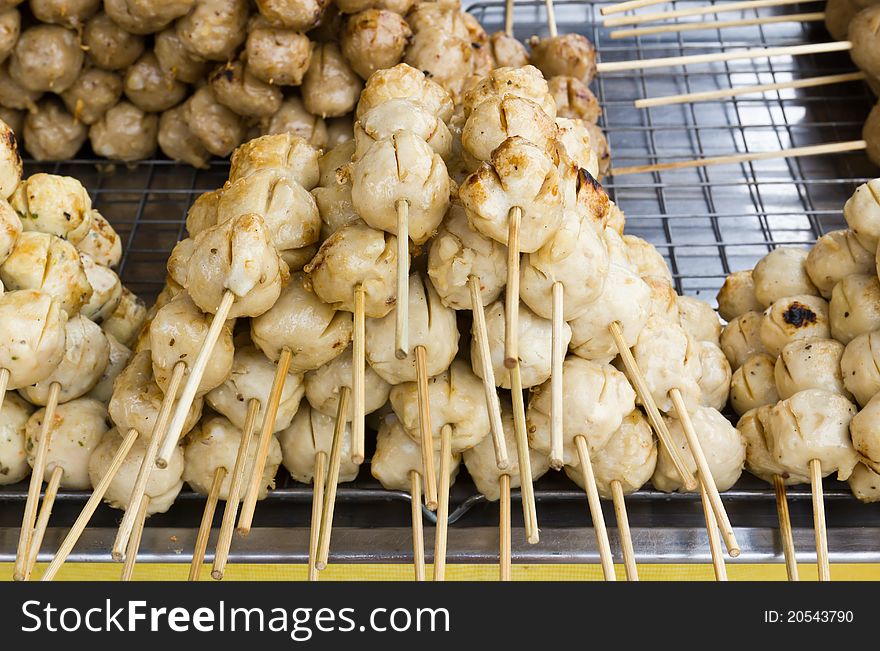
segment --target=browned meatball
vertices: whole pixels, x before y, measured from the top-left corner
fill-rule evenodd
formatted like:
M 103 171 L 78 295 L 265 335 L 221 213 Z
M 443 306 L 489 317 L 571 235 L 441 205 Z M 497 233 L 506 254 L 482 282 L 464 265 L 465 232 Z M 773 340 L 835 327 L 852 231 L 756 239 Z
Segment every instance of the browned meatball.
M 352 111 L 357 103 L 363 86 L 362 80 L 346 62 L 337 46 L 331 42 L 317 46 L 314 50 L 308 70 L 303 80 L 301 91 L 304 105 L 310 113 L 324 117 L 339 117 Z
M 127 68 L 135 62 L 144 50 L 143 38 L 128 32 L 118 25 L 106 13 L 100 13 L 88 21 L 83 32 L 83 45 L 87 49 L 90 60 L 99 67 L 110 70 L 121 70 Z
M 263 81 L 272 84 L 297 86 L 301 84 L 312 56 L 312 44 L 307 36 L 291 29 L 271 26 L 264 20 L 252 22 L 246 45 L 248 67 L 252 74 Z
M 326 125 L 323 119 L 308 112 L 305 108 L 300 98 L 293 96 L 284 101 L 279 111 L 263 124 L 263 135 L 291 133 L 299 136 L 306 140 L 313 146 L 320 149 L 325 148 L 328 142 L 328 134 Z
M 566 76 L 558 76 L 550 78 L 548 82 L 550 92 L 554 97 L 557 107 L 557 117 L 579 119 L 589 122 L 596 123 L 602 112 L 595 94 L 582 82 L 574 77 Z
M 56 25 L 38 25 L 24 31 L 18 41 L 10 58 L 9 73 L 18 83 L 32 91 L 51 91 L 60 93 L 67 89 L 76 79 L 82 67 L 84 57 L 79 37 L 75 32 Z
M 0 106 L 0 120 L 10 127 L 15 134 L 22 134 L 25 120 L 27 114 L 25 111 L 21 110 L 7 108 Z
M 13 8 L 0 12 L 0 62 L 4 61 L 11 53 L 19 37 L 21 21 L 20 12 Z
M 240 60 L 219 67 L 212 73 L 209 83 L 218 102 L 244 117 L 268 117 L 274 114 L 280 109 L 283 99 L 282 93 L 278 88 L 256 78 Z
M 880 4 L 860 11 L 849 23 L 848 34 L 849 39 L 852 43 L 850 54 L 853 60 L 860 69 L 868 75 L 875 78 L 880 77 Z
M 118 102 L 121 96 L 123 83 L 121 78 L 116 73 L 98 68 L 89 68 L 82 72 L 72 86 L 67 89 L 61 96 L 64 103 L 68 110 L 78 120 L 87 125 L 93 124 Z
M 147 34 L 154 33 L 164 28 L 177 18 L 186 14 L 192 7 L 194 0 L 104 0 L 104 8 L 108 15 L 121 27 L 133 34 Z
M 414 0 L 336 0 L 336 4 L 341 12 L 348 14 L 352 14 L 372 8 L 385 9 L 392 11 L 401 15 L 406 15 L 414 4 Z
M 187 86 L 178 80 L 171 74 L 162 70 L 155 55 L 151 52 L 147 52 L 129 69 L 125 76 L 124 83 L 124 92 L 127 98 L 136 106 L 145 112 L 160 112 L 178 104 L 184 99 L 187 91 Z
M 179 38 L 176 30 L 172 27 L 162 31 L 155 36 L 154 47 L 154 53 L 162 71 L 185 83 L 195 83 L 203 79 L 207 70 L 207 63 L 193 56 L 186 48 Z
M 596 75 L 596 51 L 594 46 L 585 36 L 574 33 L 569 33 L 563 35 L 542 39 L 534 37 L 529 41 L 532 49 L 531 58 L 531 63 L 541 70 L 546 78 L 561 75 L 574 77 L 588 85 Z
M 42 22 L 73 28 L 77 28 L 81 26 L 98 11 L 101 5 L 101 0 L 30 0 L 30 8 L 36 18 Z
M 8 71 L 8 64 L 4 64 L 0 69 L 0 105 L 10 109 L 26 110 L 34 108 L 37 102 L 42 95 L 41 91 L 31 91 L 18 84 L 11 76 Z
M 348 63 L 357 74 L 366 79 L 374 72 L 379 69 L 391 68 L 402 60 L 404 52 L 412 33 L 406 21 L 398 14 L 387 10 L 377 9 L 368 9 L 346 18 L 345 26 L 340 38 L 341 51 Z
M 22 134 L 25 148 L 32 157 L 38 160 L 61 160 L 73 158 L 81 148 L 87 136 L 87 127 L 67 112 L 60 102 L 53 98 L 41 101 L 35 110 L 30 111 L 26 117 Z
M 149 158 L 154 154 L 157 144 L 158 118 L 155 114 L 146 113 L 131 103 L 122 101 L 110 110 L 90 128 L 89 135 L 92 147 L 96 154 L 110 159 L 129 162 Z
M 318 24 L 330 0 L 255 0 L 261 14 L 273 24 L 301 31 L 307 31 Z
M 503 30 L 492 34 L 489 41 L 493 58 L 498 67 L 523 67 L 529 63 L 529 55 L 523 43 L 517 39 L 508 35 Z
M 184 46 L 196 57 L 208 60 L 224 61 L 232 57 L 240 44 L 245 40 L 248 15 L 248 0 L 197 0 L 191 12 L 179 20 L 176 25 L 177 34 Z
M 184 162 L 198 168 L 206 168 L 210 155 L 201 142 L 189 128 L 184 118 L 184 106 L 179 106 L 166 111 L 161 115 L 159 123 L 158 142 L 163 153 L 171 159 Z
M 183 115 L 189 129 L 195 134 L 207 151 L 217 156 L 226 157 L 244 140 L 246 133 L 245 125 L 242 118 L 216 100 L 210 86 L 204 86 L 195 92 L 191 98 L 184 104 L 184 111 Z

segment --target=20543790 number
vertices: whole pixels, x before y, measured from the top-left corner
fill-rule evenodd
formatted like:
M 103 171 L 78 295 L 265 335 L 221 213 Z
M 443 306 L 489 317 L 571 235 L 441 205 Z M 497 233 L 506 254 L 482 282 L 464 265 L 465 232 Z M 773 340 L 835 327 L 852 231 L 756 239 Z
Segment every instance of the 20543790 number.
M 786 612 L 785 621 L 788 623 L 852 623 L 854 619 L 853 611 L 845 610 L 790 610 Z

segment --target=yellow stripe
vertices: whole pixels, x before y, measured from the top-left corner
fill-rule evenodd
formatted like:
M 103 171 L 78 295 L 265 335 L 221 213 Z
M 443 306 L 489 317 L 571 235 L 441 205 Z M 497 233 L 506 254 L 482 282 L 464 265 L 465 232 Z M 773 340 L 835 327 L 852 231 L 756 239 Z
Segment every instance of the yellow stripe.
M 321 580 L 338 581 L 369 580 L 376 581 L 413 579 L 412 566 L 396 564 L 332 564 L 320 574 Z M 561 564 L 557 565 L 514 565 L 512 571 L 513 580 L 579 581 L 603 579 L 600 565 Z M 272 580 L 295 581 L 306 580 L 307 573 L 304 565 L 279 564 L 275 565 L 229 564 L 226 570 L 226 581 L 263 581 Z M 687 564 L 669 565 L 648 564 L 638 566 L 641 580 L 661 580 L 710 581 L 715 579 L 711 565 Z M 67 563 L 58 575 L 58 580 L 118 580 L 123 565 L 110 563 Z M 728 564 L 729 580 L 786 580 L 784 565 L 748 564 Z M 134 580 L 186 581 L 189 566 L 184 564 L 144 564 L 135 566 Z M 838 564 L 832 566 L 832 578 L 836 580 L 880 580 L 880 564 Z M 498 568 L 492 565 L 463 565 L 453 564 L 447 566 L 447 580 L 497 580 Z M 816 565 L 802 563 L 799 567 L 801 580 L 817 580 Z M 0 563 L 0 580 L 11 580 L 14 563 Z M 40 563 L 32 575 L 38 579 L 47 564 Z M 618 579 L 623 580 L 625 576 L 623 566 L 619 564 L 616 568 Z M 209 580 L 210 568 L 205 564 L 202 573 L 202 580 Z

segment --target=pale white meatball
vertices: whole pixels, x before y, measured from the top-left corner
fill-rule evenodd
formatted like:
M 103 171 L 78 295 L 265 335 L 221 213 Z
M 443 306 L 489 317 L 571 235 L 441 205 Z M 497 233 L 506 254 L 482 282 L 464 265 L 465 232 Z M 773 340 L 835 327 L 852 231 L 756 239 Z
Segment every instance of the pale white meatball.
M 167 391 L 175 368 L 179 362 L 184 365 L 184 373 L 176 391 L 179 397 L 201 349 L 213 320 L 213 316 L 203 313 L 186 293 L 182 292 L 158 310 L 149 327 L 149 338 L 154 378 L 163 391 Z M 232 336 L 232 322 L 227 322 L 222 328 L 197 389 L 196 395 L 203 395 L 225 382 L 232 368 L 234 351 Z
M 757 353 L 749 358 L 733 373 L 730 386 L 730 399 L 731 405 L 737 414 L 742 415 L 751 410 L 766 405 L 772 405 L 779 401 L 779 395 L 774 375 L 775 359 L 766 353 Z
M 568 357 L 563 364 L 563 460 L 566 465 L 578 466 L 579 462 L 575 440 L 579 436 L 585 436 L 592 455 L 602 449 L 621 425 L 624 419 L 635 407 L 635 393 L 624 375 L 608 364 L 601 364 L 576 357 Z M 549 381 L 533 389 L 526 415 L 530 447 L 548 455 L 551 448 L 551 389 Z
M 752 474 L 769 483 L 773 482 L 774 474 L 782 477 L 785 483 L 791 485 L 795 484 L 810 483 L 809 474 L 790 473 L 788 469 L 780 465 L 769 449 L 769 443 L 764 423 L 773 405 L 766 405 L 746 412 L 738 422 L 737 427 L 746 445 L 746 469 Z
M 676 300 L 681 326 L 694 340 L 709 342 L 719 346 L 722 327 L 718 316 L 708 303 L 691 296 L 678 296 Z
M 92 399 L 80 398 L 58 405 L 50 427 L 44 481 L 48 482 L 55 468 L 60 466 L 63 470 L 60 483 L 61 488 L 77 490 L 85 490 L 91 487 L 88 470 L 89 458 L 109 428 L 107 411 L 104 405 Z M 45 409 L 40 409 L 30 416 L 26 428 L 26 447 L 28 451 L 28 464 L 33 465 L 45 417 Z
M 326 478 L 333 439 L 336 419 L 312 409 L 308 403 L 304 403 L 297 412 L 290 426 L 279 433 L 278 438 L 283 456 L 283 465 L 295 480 L 304 483 L 311 483 L 314 478 L 317 454 L 322 451 L 326 456 L 324 468 Z M 351 460 L 351 438 L 350 425 L 346 423 L 342 438 L 341 458 L 339 472 L 339 481 L 345 483 L 353 480 L 357 477 L 360 467 Z
M 312 190 L 323 224 L 322 228 L 321 239 L 326 239 L 342 227 L 356 222 L 363 223 L 352 205 L 351 190 L 351 181 L 347 169 L 354 151 L 354 141 L 350 139 L 329 150 L 319 158 L 320 184 Z
M 700 445 L 708 463 L 709 469 L 719 491 L 724 491 L 734 486 L 741 475 L 746 457 L 746 446 L 738 430 L 717 410 L 707 407 L 699 407 L 690 414 Z M 661 446 L 655 471 L 652 477 L 652 484 L 659 490 L 667 492 L 684 490 L 679 475 L 675 468 L 667 451 Z M 668 417 L 667 422 L 671 437 L 684 464 L 692 473 L 696 471 L 696 466 L 680 421 Z
M 570 351 L 582 358 L 602 362 L 609 362 L 618 355 L 618 348 L 609 328 L 615 322 L 619 325 L 623 338 L 628 346 L 633 346 L 649 318 L 650 286 L 628 268 L 611 262 L 600 296 L 592 302 L 584 314 L 570 322 L 571 336 Z
M 701 404 L 719 410 L 723 410 L 728 401 L 731 385 L 731 368 L 723 352 L 718 345 L 710 341 L 696 341 L 692 344 L 696 350 L 696 363 L 691 367 L 701 391 L 702 396 Z
M 357 104 L 359 95 L 363 87 L 361 79 L 346 61 L 337 45 L 332 42 L 324 42 L 313 49 L 308 68 L 303 78 L 301 88 L 304 106 L 308 112 L 323 118 L 347 115 Z
M 17 483 L 30 474 L 30 467 L 28 463 L 25 441 L 26 424 L 34 408 L 16 394 L 10 393 L 5 396 L 0 415 L 0 485 L 8 485 Z
M 850 230 L 836 230 L 823 235 L 810 250 L 805 263 L 807 273 L 824 298 L 831 298 L 834 286 L 848 276 L 855 274 L 876 274 L 875 250 L 869 250 L 863 247 L 855 233 Z
M 875 472 L 862 463 L 858 463 L 848 480 L 849 485 L 854 497 L 865 503 L 869 503 L 880 501 L 880 476 Z
M 302 273 L 296 273 L 284 288 L 278 300 L 271 309 L 251 320 L 251 334 L 254 344 L 272 360 L 278 360 L 285 346 L 291 353 L 291 371 L 300 373 L 318 368 L 340 355 L 351 341 L 353 325 L 352 315 L 325 303 L 304 287 Z
M 658 448 L 651 426 L 640 410 L 634 409 L 625 419 L 606 445 L 591 458 L 596 484 L 601 497 L 611 500 L 612 494 L 611 484 L 615 481 L 619 482 L 625 495 L 638 490 L 651 479 L 656 467 L 658 456 Z M 583 473 L 579 467 L 565 466 L 566 475 L 584 490 Z
M 755 296 L 755 289 L 752 270 L 735 271 L 727 276 L 717 295 L 718 311 L 721 317 L 728 321 L 732 321 L 739 316 L 748 312 L 760 312 L 764 309 Z
M 102 322 L 101 326 L 105 333 L 113 335 L 119 342 L 127 346 L 131 346 L 140 332 L 146 319 L 146 308 L 142 300 L 125 287 L 123 287 L 121 298 L 116 310 Z
M 70 315 L 75 315 L 91 300 L 92 289 L 87 279 L 79 253 L 71 243 L 53 235 L 37 232 L 24 232 L 19 237 L 12 251 L 0 268 L 0 278 L 7 289 L 38 289 L 59 300 L 62 308 Z
M 509 95 L 490 97 L 474 107 L 467 118 L 461 134 L 462 146 L 466 157 L 465 161 L 471 169 L 476 169 L 481 162 L 490 160 L 494 150 L 510 137 L 520 137 L 536 146 L 548 155 L 553 155 L 556 147 L 557 128 L 553 119 L 544 112 L 539 105 L 528 99 Z
M 281 107 L 271 118 L 261 121 L 261 130 L 264 135 L 274 135 L 286 133 L 292 133 L 303 138 L 313 146 L 319 148 L 323 148 L 327 145 L 328 139 L 327 127 L 324 118 L 309 112 L 304 105 L 300 97 L 293 95 L 283 101 Z
M 18 215 L 6 201 L 0 201 L 0 266 L 3 263 L 12 251 L 17 240 L 23 229 L 21 221 Z
M 454 360 L 446 371 L 428 379 L 428 401 L 430 405 L 433 442 L 436 449 L 440 449 L 441 428 L 451 426 L 451 445 L 453 453 L 458 453 L 473 447 L 489 434 L 490 424 L 481 382 L 471 369 L 465 360 Z M 409 435 L 416 441 L 420 441 L 420 424 L 417 382 L 407 382 L 393 387 L 390 393 L 390 400 L 395 413 Z
M 522 210 L 519 238 L 519 251 L 534 252 L 546 243 L 561 225 L 563 218 L 562 195 L 560 191 L 558 171 L 554 163 L 542 150 L 521 138 L 510 138 L 493 152 L 491 162 L 483 164 L 478 171 L 468 177 L 459 189 L 460 199 L 467 212 L 471 227 L 501 243 L 507 243 L 512 209 L 516 206 Z
M 512 96 L 527 99 L 539 105 L 545 114 L 555 119 L 557 114 L 556 102 L 551 93 L 547 82 L 539 70 L 533 66 L 528 65 L 521 67 L 499 67 L 490 72 L 464 93 L 462 104 L 464 112 L 464 117 L 468 117 L 470 112 L 485 101 L 494 97 Z
M 844 344 L 848 343 L 856 337 L 880 328 L 880 281 L 875 273 L 870 275 L 851 275 L 844 278 L 834 287 L 829 305 L 829 315 L 831 336 Z
M 696 378 L 697 373 L 693 366 L 699 362 L 699 354 L 694 344 L 681 327 L 675 324 L 655 321 L 649 321 L 642 331 L 632 351 L 636 361 L 643 374 L 648 387 L 659 409 L 665 412 L 672 410 L 673 404 L 669 394 L 674 388 L 679 390 L 685 403 L 689 409 L 693 409 L 702 402 L 702 392 Z
M 595 179 L 601 178 L 596 149 L 593 145 L 589 127 L 581 120 L 570 119 L 557 116 L 556 120 L 557 132 L 557 146 L 561 148 L 572 162 L 578 167 L 581 172 L 585 172 Z
M 204 193 L 198 196 L 188 210 L 186 218 L 186 230 L 190 237 L 194 237 L 199 233 L 217 224 L 217 206 L 223 189 L 221 188 L 216 190 Z
M 650 296 L 648 322 L 665 322 L 675 325 L 680 325 L 680 316 L 678 311 L 677 294 L 674 287 L 664 278 L 656 276 L 642 276 L 642 280 L 649 286 Z
M 485 437 L 475 446 L 465 451 L 462 456 L 465 465 L 478 491 L 490 501 L 500 500 L 500 477 L 506 474 L 510 480 L 510 489 L 520 488 L 520 477 L 513 417 L 510 405 L 502 401 L 501 408 L 501 417 L 505 446 L 508 452 L 510 464 L 505 470 L 498 470 L 492 437 Z M 529 457 L 532 479 L 537 480 L 549 470 L 549 456 L 530 448 Z
M 85 396 L 106 404 L 111 400 L 114 382 L 131 359 L 132 353 L 130 349 L 122 344 L 112 335 L 105 332 L 110 348 L 107 367 L 101 377 L 95 385 Z
M 385 316 L 394 308 L 397 298 L 397 238 L 384 231 L 375 229 L 361 223 L 354 223 L 338 229 L 322 245 L 314 259 L 304 267 L 310 286 L 321 300 L 337 309 L 354 312 L 354 291 L 360 285 L 364 292 L 364 310 L 368 317 L 379 318 Z
M 244 428 L 250 401 L 255 398 L 260 403 L 254 423 L 254 432 L 258 429 L 263 421 L 265 407 L 277 369 L 275 364 L 251 344 L 236 349 L 230 373 L 225 382 L 212 390 L 205 396 L 208 403 L 213 409 L 226 417 L 239 431 Z M 304 393 L 303 376 L 299 373 L 289 373 L 285 379 L 278 407 L 273 431 L 277 432 L 289 426 L 299 406 Z
M 262 170 L 269 169 L 283 170 L 297 183 L 307 190 L 313 189 L 319 183 L 319 151 L 304 139 L 292 133 L 284 133 L 259 137 L 249 141 L 236 149 L 232 154 L 229 178 L 231 183 Z
M 537 314 L 545 318 L 552 318 L 552 290 L 555 283 L 561 283 L 563 287 L 563 319 L 568 321 L 583 315 L 600 295 L 608 272 L 608 258 L 607 249 L 587 219 L 581 219 L 575 211 L 565 211 L 565 217 L 560 227 L 546 243 L 534 253 L 527 253 L 522 260 L 520 278 L 520 294 L 523 301 Z
M 222 416 L 213 416 L 203 420 L 198 428 L 190 436 L 184 448 L 184 466 L 182 478 L 197 493 L 206 495 L 210 492 L 216 470 L 222 467 L 227 471 L 220 486 L 219 499 L 227 501 L 232 483 L 233 471 L 241 442 L 243 431 Z M 274 478 L 282 459 L 281 447 L 276 437 L 271 437 L 261 481 L 259 486 L 258 499 L 264 499 L 275 484 Z M 259 437 L 251 436 L 249 443 L 244 472 L 245 477 L 251 477 L 259 445 Z
M 758 353 L 768 352 L 760 338 L 760 330 L 763 319 L 761 312 L 748 311 L 732 319 L 724 328 L 720 337 L 720 345 L 730 363 L 733 370 L 737 369 L 749 358 Z
M 88 302 L 81 309 L 81 314 L 93 321 L 99 323 L 112 314 L 118 305 L 122 295 L 122 286 L 118 276 L 111 268 L 98 264 L 90 255 L 80 252 L 80 258 L 87 280 L 92 289 L 92 295 Z
M 92 389 L 103 374 L 109 361 L 110 346 L 106 336 L 98 325 L 83 316 L 79 315 L 68 320 L 65 329 L 65 349 L 64 356 L 49 376 L 31 386 L 19 389 L 31 403 L 43 405 L 47 403 L 52 383 L 60 383 L 59 402 L 63 403 L 82 396 Z
M 53 372 L 65 355 L 65 328 L 68 318 L 60 303 L 47 294 L 36 290 L 8 291 L 0 296 L 0 323 L 4 324 L 0 336 L 0 367 L 10 372 L 7 389 L 15 389 L 31 385 L 43 380 Z
M 655 246 L 643 239 L 629 234 L 624 234 L 623 239 L 630 263 L 641 277 L 654 277 L 664 279 L 672 286 L 673 280 L 671 272 L 665 260 Z
M 406 64 L 401 63 L 391 68 L 373 73 L 366 84 L 356 108 L 356 115 L 358 119 L 371 109 L 392 99 L 404 99 L 413 101 L 424 107 L 430 114 L 435 115 L 448 124 L 453 114 L 453 102 L 448 93 L 436 82 L 432 80 L 422 71 Z
M 407 64 L 424 71 L 445 89 L 457 100 L 460 96 L 464 86 L 465 79 L 472 69 L 474 56 L 472 43 L 466 39 L 444 30 L 428 30 L 418 31 L 414 29 L 414 35 L 403 59 Z
M 814 338 L 829 338 L 831 334 L 829 323 L 828 304 L 824 299 L 811 295 L 796 295 L 778 300 L 765 312 L 760 329 L 760 339 L 767 351 L 772 355 L 779 355 L 783 347 L 791 341 Z
M 478 279 L 482 305 L 489 305 L 499 297 L 506 282 L 507 268 L 507 247 L 470 228 L 463 207 L 456 203 L 452 205 L 430 246 L 428 257 L 428 276 L 444 304 L 458 310 L 469 310 L 473 308 L 468 280 L 473 275 Z
M 120 262 L 122 255 L 122 249 L 121 240 L 119 236 L 110 224 L 94 207 L 91 211 L 91 226 L 89 231 L 82 240 L 76 243 L 76 247 L 82 253 L 88 254 L 99 264 L 110 267 L 116 267 Z
M 529 388 L 543 383 L 550 378 L 552 362 L 552 322 L 535 314 L 526 306 L 521 304 L 519 308 L 518 332 L 519 346 L 518 355 L 522 387 Z M 506 320 L 505 305 L 503 301 L 497 301 L 485 308 L 485 320 L 492 365 L 497 386 L 507 389 L 511 388 L 510 370 L 504 364 L 505 352 L 504 348 Z M 476 337 L 471 337 L 471 358 L 474 372 L 482 379 L 482 362 L 479 345 Z M 563 346 L 567 348 L 571 339 L 571 329 L 567 323 L 563 323 Z
M 422 346 L 426 349 L 427 375 L 431 377 L 440 374 L 449 367 L 458 350 L 459 332 L 457 326 L 455 311 L 442 305 L 439 297 L 431 284 L 420 273 L 413 273 L 409 280 L 409 340 L 411 351 L 402 361 L 395 356 L 395 332 L 396 308 L 383 318 L 367 318 L 365 326 L 365 346 L 366 358 L 377 373 L 390 384 L 417 381 L 416 348 Z
M 91 201 L 87 192 L 80 182 L 72 177 L 40 173 L 33 175 L 22 181 L 8 201 L 21 217 L 24 230 L 48 233 L 68 240 L 76 246 L 91 230 Z
M 350 345 L 345 351 L 326 364 L 305 374 L 305 395 L 313 409 L 330 416 L 337 416 L 341 387 L 353 388 L 353 367 L 352 348 Z M 364 382 L 365 413 L 369 414 L 377 410 L 387 402 L 392 386 L 381 378 L 369 365 L 365 365 Z M 349 408 L 345 419 L 351 421 L 355 415 L 353 401 L 349 401 Z
M 19 153 L 17 140 L 12 128 L 4 122 L 0 121 L 0 194 L 4 199 L 8 199 L 21 181 L 23 164 Z
M 808 253 L 807 249 L 799 249 L 787 247 L 781 247 L 770 252 L 757 263 L 753 271 L 753 278 L 755 286 L 755 296 L 764 308 L 783 298 L 798 295 L 818 296 L 819 292 L 807 273 L 806 264 Z
M 807 340 L 797 340 L 785 346 L 775 364 L 774 378 L 779 397 L 784 400 L 798 392 L 809 389 L 824 389 L 852 398 L 844 385 L 840 363 L 845 349 L 844 345 L 832 339 L 809 339 Z
M 448 161 L 452 153 L 453 138 L 446 124 L 439 118 L 414 101 L 407 99 L 391 99 L 366 111 L 354 125 L 353 132 L 355 146 L 354 161 L 361 159 L 373 144 L 391 136 L 397 131 L 404 130 L 412 133 L 427 143 L 444 161 Z
M 864 406 L 876 393 L 880 392 L 880 331 L 860 335 L 847 344 L 840 360 L 841 372 L 844 386 L 855 398 L 858 404 Z
M 793 474 L 810 475 L 810 461 L 817 459 L 821 462 L 822 476 L 826 476 L 836 471 L 839 480 L 847 479 L 858 462 L 858 456 L 849 435 L 849 426 L 857 408 L 843 396 L 827 391 L 811 389 L 796 394 L 771 408 L 764 423 L 770 451 L 777 462 Z
M 874 179 L 858 187 L 845 204 L 843 210 L 843 216 L 849 226 L 864 248 L 870 251 L 876 251 L 880 237 L 880 184 L 880 179 Z
M 145 493 L 150 499 L 146 512 L 149 515 L 165 512 L 171 507 L 183 485 L 182 475 L 185 463 L 182 447 L 176 446 L 173 451 L 165 468 L 154 467 L 149 475 Z M 103 500 L 115 509 L 127 509 L 135 482 L 147 450 L 148 442 L 147 437 L 139 437 L 133 445 L 110 484 Z M 116 429 L 107 432 L 89 459 L 88 470 L 91 483 L 95 487 L 106 474 L 115 454 L 123 442 L 123 438 Z
M 407 435 L 404 428 L 394 414 L 389 414 L 382 422 L 378 431 L 376 449 L 370 464 L 371 473 L 383 486 L 386 490 L 410 491 L 410 473 L 415 472 L 421 475 L 423 468 L 421 448 L 419 444 Z M 453 484 L 458 472 L 460 463 L 460 455 L 453 454 L 450 465 L 450 485 Z M 440 457 L 439 450 L 434 450 L 435 475 L 440 476 Z

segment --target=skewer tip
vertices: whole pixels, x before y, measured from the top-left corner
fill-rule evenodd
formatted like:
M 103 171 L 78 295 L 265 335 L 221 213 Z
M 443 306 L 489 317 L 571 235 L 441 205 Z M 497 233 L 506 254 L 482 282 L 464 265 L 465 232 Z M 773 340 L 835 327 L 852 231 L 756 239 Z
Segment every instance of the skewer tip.
M 538 544 L 540 540 L 539 534 L 537 531 L 527 538 L 528 543 L 532 545 L 534 545 Z
M 696 491 L 698 487 L 698 484 L 695 478 L 691 475 L 684 478 L 683 482 L 685 490 L 690 491 Z
M 560 458 L 552 458 L 551 456 L 550 463 L 550 467 L 555 470 L 559 471 L 565 466 L 564 461 Z
M 224 572 L 219 570 L 212 570 L 211 575 L 212 579 L 219 581 L 223 579 L 224 577 Z
M 111 557 L 113 561 L 118 562 L 123 562 L 124 560 L 124 553 L 122 553 L 118 551 L 112 551 L 111 553 Z
M 327 565 L 327 563 L 320 561 L 316 561 L 315 566 L 318 571 L 322 571 L 326 569 Z
M 155 464 L 157 468 L 162 469 L 166 469 L 168 464 L 168 463 L 167 459 L 161 457 L 157 457 L 155 461 Z
M 505 358 L 504 361 L 504 366 L 508 369 L 513 369 L 517 364 L 517 360 L 514 358 Z
M 406 359 L 407 355 L 407 351 L 401 348 L 399 348 L 395 350 L 395 356 L 398 360 L 402 360 Z
M 355 455 L 354 453 L 351 457 L 352 462 L 356 465 L 360 465 L 363 464 L 364 460 L 365 460 L 364 455 L 360 454 Z
M 436 511 L 438 507 L 438 502 L 435 500 L 429 500 L 431 501 L 426 501 L 426 507 L 431 511 Z
M 728 552 L 730 557 L 732 558 L 736 558 L 740 556 L 741 552 L 741 548 L 737 546 L 733 546 L 729 548 Z

